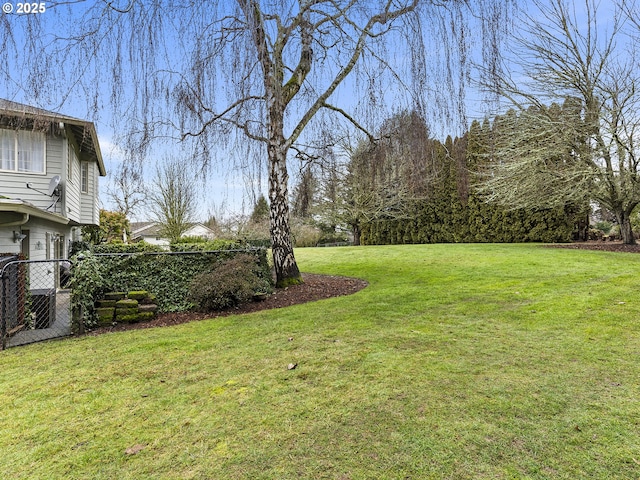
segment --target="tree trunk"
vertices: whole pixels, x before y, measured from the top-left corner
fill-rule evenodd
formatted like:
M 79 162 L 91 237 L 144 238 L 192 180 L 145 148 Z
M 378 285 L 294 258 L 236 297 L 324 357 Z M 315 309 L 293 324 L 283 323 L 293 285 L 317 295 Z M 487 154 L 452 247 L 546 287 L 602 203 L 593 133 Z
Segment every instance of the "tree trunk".
M 631 220 L 631 215 L 625 210 L 615 213 L 619 224 L 621 237 L 624 244 L 632 245 L 636 244 L 635 236 L 632 229 Z
M 351 226 L 352 227 L 353 241 L 353 245 L 356 246 L 360 246 L 361 242 L 361 231 L 360 226 L 359 224 L 354 222 Z
M 269 187 L 270 209 L 270 230 L 273 258 L 276 275 L 276 286 L 280 288 L 302 283 L 302 278 L 295 259 L 293 250 L 289 220 L 288 189 L 288 176 L 286 164 L 286 154 L 281 147 L 271 143 L 268 150 L 269 162 Z

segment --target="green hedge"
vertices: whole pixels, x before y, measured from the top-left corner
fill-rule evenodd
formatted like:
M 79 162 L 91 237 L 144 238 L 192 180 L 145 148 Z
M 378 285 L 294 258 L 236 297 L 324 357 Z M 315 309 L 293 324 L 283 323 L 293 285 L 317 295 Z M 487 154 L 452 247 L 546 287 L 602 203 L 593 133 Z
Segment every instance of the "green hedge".
M 212 251 L 194 251 L 186 253 L 159 252 L 151 250 L 134 253 L 127 252 L 94 254 L 88 251 L 83 252 L 75 258 L 72 284 L 74 305 L 83 307 L 86 326 L 91 327 L 97 323 L 92 303 L 107 291 L 146 290 L 157 297 L 158 311 L 163 312 L 186 311 L 195 307 L 188 299 L 190 283 L 195 276 L 212 270 L 214 266 L 239 254 L 250 254 L 255 256 L 260 269 L 260 276 L 271 284 L 271 273 L 265 249 L 232 249 Z M 118 249 L 125 247 L 119 244 Z
M 96 245 L 92 245 L 90 248 L 94 254 L 126 254 L 150 252 L 162 252 L 167 251 L 162 246 L 149 244 L 149 243 L 143 241 L 129 244 L 119 243 L 108 243 Z
M 446 203 L 426 202 L 419 202 L 412 206 L 408 218 L 383 220 L 374 221 L 363 225 L 361 240 L 363 244 L 453 243 L 487 243 L 540 242 L 551 243 L 572 241 L 580 221 L 586 216 L 586 212 L 569 207 L 542 210 L 510 210 L 500 206 L 487 204 L 472 196 L 465 206 L 457 199 Z
M 169 249 L 173 252 L 213 251 L 226 250 L 233 250 L 246 249 L 248 246 L 233 240 L 218 239 L 216 240 L 201 242 L 188 242 L 172 243 Z

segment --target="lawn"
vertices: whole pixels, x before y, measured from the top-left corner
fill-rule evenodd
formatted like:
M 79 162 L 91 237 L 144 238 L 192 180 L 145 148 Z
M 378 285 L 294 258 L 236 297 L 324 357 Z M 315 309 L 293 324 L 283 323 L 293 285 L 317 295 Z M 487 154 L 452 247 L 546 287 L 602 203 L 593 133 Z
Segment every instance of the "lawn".
M 302 271 L 364 277 L 371 285 L 354 295 L 248 315 L 194 322 L 176 327 L 134 331 L 44 343 L 0 352 L 0 477 L 10 479 L 431 479 L 635 479 L 640 477 L 640 302 L 638 290 L 640 255 L 542 248 L 537 245 L 425 245 L 297 250 Z

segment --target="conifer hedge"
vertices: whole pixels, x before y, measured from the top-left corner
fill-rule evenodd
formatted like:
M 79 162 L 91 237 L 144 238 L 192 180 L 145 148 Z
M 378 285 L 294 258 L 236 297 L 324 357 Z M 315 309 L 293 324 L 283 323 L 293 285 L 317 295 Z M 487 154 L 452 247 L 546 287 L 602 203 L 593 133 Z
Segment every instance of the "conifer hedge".
M 469 131 L 461 138 L 448 137 L 444 143 L 434 139 L 425 140 L 421 149 L 412 146 L 409 154 L 390 150 L 379 152 L 384 146 L 375 145 L 352 159 L 351 169 L 354 183 L 362 191 L 382 189 L 380 197 L 394 195 L 393 187 L 405 192 L 418 191 L 414 200 L 403 202 L 402 212 L 397 210 L 386 218 L 382 215 L 360 225 L 362 244 L 452 243 L 568 242 L 585 238 L 588 221 L 589 205 L 568 204 L 549 209 L 513 209 L 498 203 L 487 203 L 477 187 L 486 173 L 490 155 L 493 129 L 498 127 L 474 121 Z M 398 143 L 402 144 L 403 136 L 399 134 Z

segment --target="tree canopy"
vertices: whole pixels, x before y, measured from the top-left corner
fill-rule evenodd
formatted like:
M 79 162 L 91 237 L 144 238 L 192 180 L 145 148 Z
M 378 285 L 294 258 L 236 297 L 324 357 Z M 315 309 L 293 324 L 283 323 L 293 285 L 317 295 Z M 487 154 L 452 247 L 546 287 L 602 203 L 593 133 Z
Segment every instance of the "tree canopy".
M 98 2 L 86 7 L 72 2 L 50 7 L 45 16 L 2 17 L 0 28 L 6 47 L 0 54 L 0 67 L 9 82 L 22 73 L 35 100 L 63 103 L 71 95 L 85 95 L 93 112 L 99 112 L 105 103 L 112 105 L 118 123 L 129 132 L 128 147 L 142 155 L 155 138 L 174 138 L 190 144 L 194 150 L 193 158 L 200 168 L 209 165 L 218 154 L 223 157 L 233 150 L 235 162 L 242 164 L 255 158 L 261 162 L 268 178 L 272 249 L 279 286 L 302 280 L 293 253 L 289 223 L 288 163 L 294 156 L 314 161 L 317 149 L 334 142 L 341 129 L 350 128 L 369 136 L 386 104 L 414 104 L 422 114 L 436 113 L 439 119 L 453 118 L 463 112 L 465 87 L 469 72 L 467 62 L 472 43 L 482 43 L 482 53 L 488 65 L 496 64 L 500 34 L 514 0 L 487 0 L 438 2 L 422 0 L 278 0 L 271 2 L 252 0 L 193 2 L 189 1 L 141 0 L 128 2 Z M 25 52 L 34 53 L 24 57 L 24 71 L 13 71 L 8 60 Z M 14 29 L 19 24 L 24 25 L 25 50 Z
M 640 130 L 640 73 L 637 54 L 637 31 L 628 30 L 638 12 L 634 2 L 619 1 L 612 12 L 602 12 L 612 5 L 590 0 L 575 3 L 564 0 L 551 0 L 547 2 L 535 0 L 536 12 L 523 17 L 523 28 L 514 39 L 514 57 L 518 59 L 518 77 L 507 71 L 496 76 L 494 71 L 489 85 L 495 92 L 509 101 L 514 109 L 495 120 L 493 149 L 487 154 L 494 160 L 484 181 L 484 191 L 497 201 L 515 207 L 554 206 L 585 201 L 594 201 L 610 210 L 616 217 L 625 243 L 635 243 L 630 221 L 632 213 L 640 201 L 640 151 L 637 144 L 637 135 Z M 606 27 L 601 25 L 603 18 L 608 20 Z

